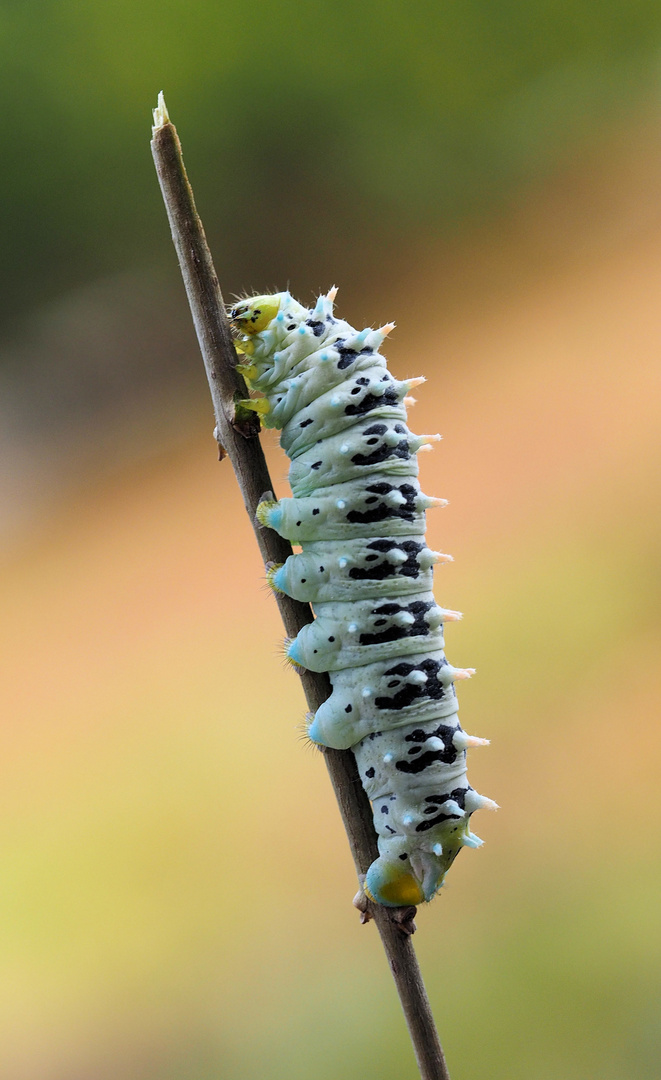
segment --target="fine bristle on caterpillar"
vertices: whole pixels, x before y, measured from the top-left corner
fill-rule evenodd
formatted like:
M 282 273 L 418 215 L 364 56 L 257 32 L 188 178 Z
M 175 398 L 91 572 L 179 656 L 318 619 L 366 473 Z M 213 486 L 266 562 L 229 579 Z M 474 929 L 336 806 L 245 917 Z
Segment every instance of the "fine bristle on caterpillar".
M 481 845 L 468 826 L 472 812 L 497 805 L 472 789 L 466 778 L 466 749 L 487 741 L 467 735 L 459 725 L 455 680 L 469 677 L 473 670 L 452 668 L 444 656 L 443 625 L 462 616 L 437 605 L 432 592 L 433 564 L 450 558 L 430 550 L 425 543 L 425 512 L 446 503 L 420 491 L 416 454 L 440 437 L 414 435 L 407 426 L 408 393 L 425 379 L 395 380 L 378 350 L 394 324 L 358 331 L 333 315 L 334 288 L 308 310 L 286 292 L 242 299 L 229 310 L 242 372 L 251 391 L 260 394 L 240 403 L 259 414 L 264 427 L 281 430 L 281 444 L 290 459 L 291 498 L 262 500 L 257 511 L 258 521 L 303 548 L 281 565 L 268 566 L 267 581 L 273 589 L 313 605 L 316 618 L 286 645 L 286 656 L 295 665 L 330 675 L 333 692 L 308 722 L 308 737 L 319 745 L 353 751 L 363 785 L 372 805 L 380 855 L 367 870 L 364 887 L 369 899 L 387 906 L 415 905 L 431 899 L 443 884 L 446 872 L 461 848 Z

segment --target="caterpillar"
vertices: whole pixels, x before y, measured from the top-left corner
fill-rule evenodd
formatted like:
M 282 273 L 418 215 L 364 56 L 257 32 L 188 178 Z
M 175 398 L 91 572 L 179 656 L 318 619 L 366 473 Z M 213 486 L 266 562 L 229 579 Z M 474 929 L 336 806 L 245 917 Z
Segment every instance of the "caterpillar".
M 434 898 L 460 848 L 483 844 L 469 829 L 470 815 L 479 808 L 497 808 L 495 803 L 473 790 L 466 778 L 466 748 L 486 744 L 487 740 L 466 735 L 459 723 L 455 682 L 475 672 L 450 666 L 444 654 L 443 623 L 461 618 L 461 613 L 437 606 L 432 590 L 433 565 L 452 558 L 430 550 L 425 543 L 425 512 L 446 501 L 425 496 L 419 487 L 417 454 L 441 437 L 413 435 L 406 424 L 411 390 L 425 379 L 395 380 L 378 350 L 395 324 L 358 331 L 334 315 L 335 287 L 308 310 L 286 292 L 253 297 L 237 302 L 228 313 L 247 386 L 261 395 L 241 402 L 240 407 L 256 411 L 265 427 L 281 430 L 280 443 L 291 461 L 289 475 L 292 497 L 261 500 L 257 520 L 302 549 L 266 573 L 271 588 L 313 605 L 315 619 L 286 644 L 287 660 L 300 667 L 329 674 L 333 692 L 308 721 L 307 733 L 314 744 L 353 751 L 362 783 L 372 805 L 379 855 L 366 872 L 363 888 L 372 901 L 388 906 L 416 905 Z

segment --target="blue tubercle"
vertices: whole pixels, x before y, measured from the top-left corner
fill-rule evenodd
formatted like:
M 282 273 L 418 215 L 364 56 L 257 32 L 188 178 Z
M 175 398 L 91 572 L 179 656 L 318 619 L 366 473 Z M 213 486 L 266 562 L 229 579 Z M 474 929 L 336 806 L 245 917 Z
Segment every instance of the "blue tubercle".
M 275 588 L 284 593 L 285 589 L 287 577 L 284 564 L 276 570 L 272 577 L 272 581 Z
M 268 526 L 277 531 L 282 522 L 283 512 L 281 507 L 277 504 L 268 509 L 266 515 Z
M 287 658 L 303 667 L 302 660 L 300 651 L 296 638 L 288 644 L 286 652 Z

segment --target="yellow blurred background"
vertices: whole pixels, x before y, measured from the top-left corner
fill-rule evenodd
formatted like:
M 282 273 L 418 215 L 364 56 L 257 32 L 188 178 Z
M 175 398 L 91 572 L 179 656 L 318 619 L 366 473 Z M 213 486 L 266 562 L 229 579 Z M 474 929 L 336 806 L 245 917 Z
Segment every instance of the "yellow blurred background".
M 486 846 L 457 860 L 442 896 L 420 912 L 415 942 L 454 1080 L 654 1080 L 659 1076 L 661 979 L 658 599 L 661 306 L 661 151 L 658 73 L 661 12 L 645 3 L 466 4 L 300 4 L 94 5 L 66 1 L 5 6 L 2 17 L 5 147 L 5 308 L 0 351 L 3 487 L 0 523 L 3 645 L 0 859 L 0 1080 L 288 1080 L 414 1077 L 416 1068 L 374 925 L 361 928 L 351 902 L 356 880 L 322 760 L 299 740 L 305 705 L 297 677 L 281 663 L 282 631 L 229 465 L 216 460 L 211 411 L 148 149 L 150 109 L 164 87 L 226 292 L 289 286 L 303 302 L 336 282 L 339 312 L 359 326 L 398 322 L 386 353 L 397 376 L 426 375 L 411 421 L 414 431 L 443 433 L 442 445 L 421 463 L 424 487 L 451 505 L 429 515 L 429 543 L 457 560 L 437 572 L 437 598 L 466 617 L 447 634 L 450 661 L 479 671 L 460 691 L 463 726 L 493 743 L 470 754 L 470 781 L 503 808 L 473 820 Z M 263 436 L 277 490 L 285 492 L 286 461 L 272 432 Z

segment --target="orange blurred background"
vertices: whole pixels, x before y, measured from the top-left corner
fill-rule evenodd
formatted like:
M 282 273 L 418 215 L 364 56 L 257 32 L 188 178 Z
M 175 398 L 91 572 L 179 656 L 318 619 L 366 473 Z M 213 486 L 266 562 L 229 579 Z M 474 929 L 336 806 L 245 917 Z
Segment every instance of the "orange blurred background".
M 230 467 L 216 461 L 212 414 L 171 252 L 160 269 L 136 263 L 75 283 L 9 326 L 4 354 L 6 498 L 2 524 L 2 800 L 0 860 L 1 1080 L 286 1080 L 414 1077 L 413 1057 L 375 928 L 360 926 L 351 903 L 356 879 L 322 760 L 298 738 L 305 707 L 298 679 L 282 664 L 280 625 Z M 390 237 L 373 259 L 390 261 L 371 277 L 367 239 L 360 271 L 332 244 L 299 272 L 292 240 L 290 288 L 304 302 L 319 288 L 339 283 L 338 310 L 359 327 L 397 320 L 386 354 L 396 376 L 426 375 L 410 424 L 418 432 L 442 431 L 443 443 L 421 463 L 424 487 L 451 505 L 428 516 L 430 544 L 457 560 L 436 573 L 436 597 L 466 617 L 447 634 L 448 659 L 479 671 L 460 691 L 463 726 L 493 743 L 470 754 L 470 781 L 503 808 L 475 822 L 486 846 L 459 859 L 440 898 L 419 913 L 416 944 L 453 1080 L 650 1080 L 658 1075 L 661 935 L 658 918 L 660 790 L 658 569 L 661 315 L 661 150 L 658 109 L 651 97 L 633 101 L 592 139 L 584 135 L 553 167 L 508 189 L 508 198 L 408 246 Z M 286 461 L 272 432 L 263 436 L 278 494 L 285 493 Z M 157 84 L 139 114 L 145 152 Z M 224 249 L 216 244 L 217 268 L 223 281 Z M 256 290 L 288 284 L 258 278 Z M 203 219 L 212 199 L 197 194 Z M 155 176 L 150 197 L 161 212 Z

